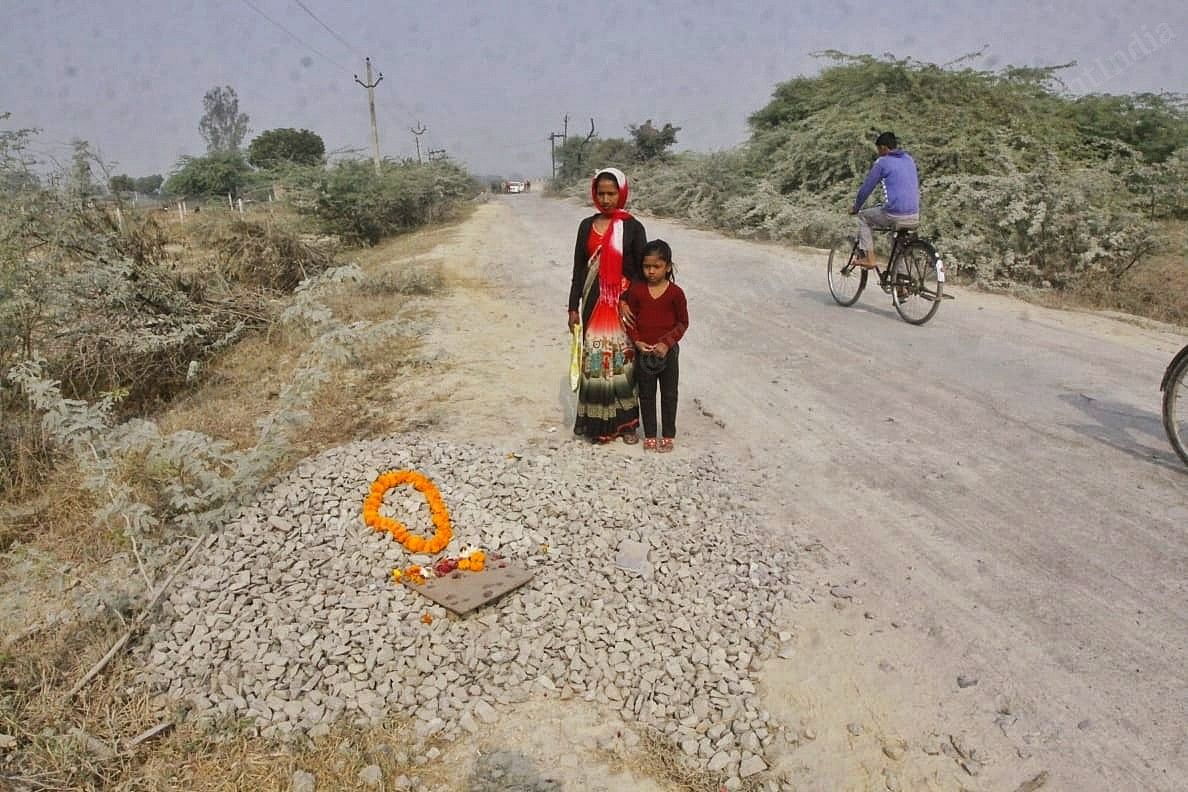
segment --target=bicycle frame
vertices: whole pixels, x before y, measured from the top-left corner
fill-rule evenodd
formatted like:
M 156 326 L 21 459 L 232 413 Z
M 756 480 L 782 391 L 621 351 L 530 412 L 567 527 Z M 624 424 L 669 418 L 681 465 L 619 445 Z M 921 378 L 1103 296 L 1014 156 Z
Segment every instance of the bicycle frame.
M 915 229 L 905 228 L 903 229 L 875 229 L 876 233 L 889 233 L 892 237 L 892 242 L 885 269 L 876 266 L 872 269 L 878 277 L 880 287 L 884 292 L 889 293 L 891 288 L 890 278 L 897 261 L 903 250 L 916 236 Z M 851 252 L 851 259 L 858 246 L 858 241 L 854 240 L 854 248 Z M 870 255 L 874 255 L 872 250 Z

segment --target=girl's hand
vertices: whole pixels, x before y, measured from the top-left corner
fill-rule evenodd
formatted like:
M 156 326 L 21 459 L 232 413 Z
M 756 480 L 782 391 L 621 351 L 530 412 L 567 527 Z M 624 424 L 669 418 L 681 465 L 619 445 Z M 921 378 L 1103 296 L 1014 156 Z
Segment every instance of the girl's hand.
M 661 357 L 665 357 L 670 348 L 664 342 L 659 342 L 651 347 L 651 351 L 655 354 Z
M 580 320 L 579 312 L 571 310 L 572 311 L 568 311 L 568 329 L 571 333 L 575 325 L 579 324 Z
M 653 347 L 645 343 L 641 342 L 637 342 L 636 345 L 637 350 L 642 353 L 648 353 L 652 351 Z

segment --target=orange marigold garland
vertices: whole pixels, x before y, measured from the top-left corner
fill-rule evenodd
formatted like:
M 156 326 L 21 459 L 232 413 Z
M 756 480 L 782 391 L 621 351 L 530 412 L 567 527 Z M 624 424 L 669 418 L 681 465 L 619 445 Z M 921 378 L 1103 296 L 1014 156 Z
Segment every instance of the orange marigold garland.
M 376 530 L 388 533 L 413 554 L 435 554 L 443 551 L 452 539 L 452 528 L 448 512 L 437 488 L 429 478 L 415 471 L 407 470 L 392 470 L 384 473 L 376 479 L 364 501 L 363 514 L 365 523 Z M 403 484 L 410 484 L 426 498 L 435 530 L 434 536 L 428 537 L 412 534 L 406 526 L 394 519 L 380 514 L 380 509 L 387 491 Z

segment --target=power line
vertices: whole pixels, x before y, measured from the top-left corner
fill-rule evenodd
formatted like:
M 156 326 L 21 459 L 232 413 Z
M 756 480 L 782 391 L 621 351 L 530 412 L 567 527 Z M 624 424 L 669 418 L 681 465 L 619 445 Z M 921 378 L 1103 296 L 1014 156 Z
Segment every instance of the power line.
M 310 51 L 346 72 L 351 74 L 351 70 L 306 42 L 283 25 L 268 15 L 250 0 L 242 0 L 246 5 L 258 14 L 277 27 Z
M 356 48 L 353 46 L 342 36 L 324 22 L 301 0 L 294 0 L 298 6 L 341 43 L 354 54 L 357 54 Z

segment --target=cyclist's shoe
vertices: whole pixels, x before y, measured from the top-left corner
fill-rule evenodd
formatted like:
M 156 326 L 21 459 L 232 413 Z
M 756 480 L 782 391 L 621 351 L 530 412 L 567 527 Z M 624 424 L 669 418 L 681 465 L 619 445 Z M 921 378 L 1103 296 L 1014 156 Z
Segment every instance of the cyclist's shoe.
M 857 249 L 854 254 L 853 262 L 855 266 L 858 266 L 867 269 L 873 269 L 876 265 L 872 256 L 862 249 Z

